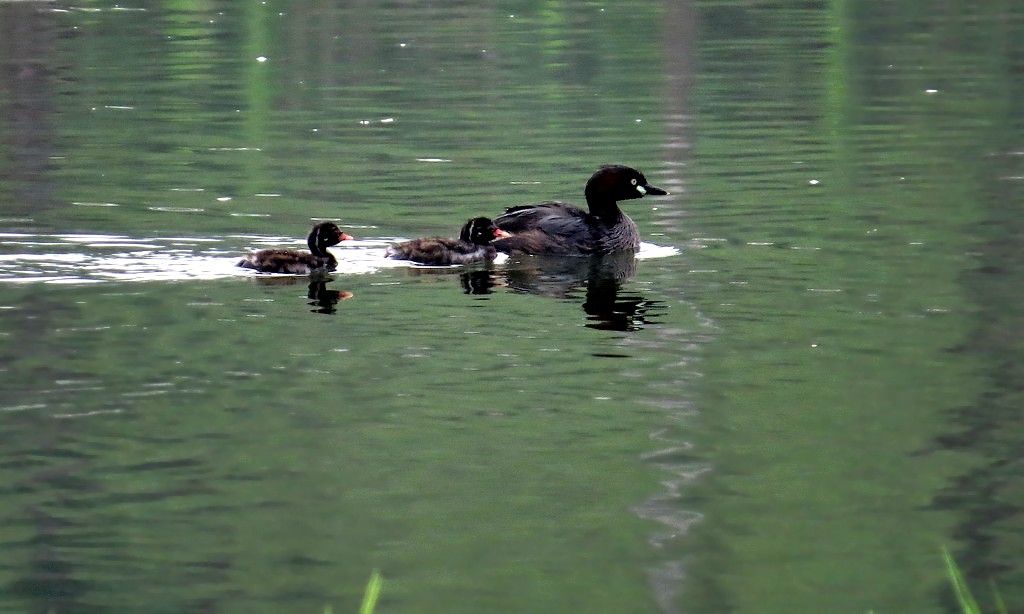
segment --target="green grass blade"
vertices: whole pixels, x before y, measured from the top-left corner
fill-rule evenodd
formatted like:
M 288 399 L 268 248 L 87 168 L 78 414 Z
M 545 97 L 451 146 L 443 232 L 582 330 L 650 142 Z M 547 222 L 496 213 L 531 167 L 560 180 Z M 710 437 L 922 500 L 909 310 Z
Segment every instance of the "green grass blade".
M 360 614 L 373 614 L 379 596 L 382 588 L 383 580 L 379 570 L 374 569 L 371 575 L 366 587 L 362 604 L 360 610 Z
M 943 546 L 943 553 L 947 568 L 947 571 L 955 594 L 962 611 L 966 614 L 981 614 L 980 608 L 971 593 L 962 574 L 950 552 Z
M 993 579 L 990 579 L 990 585 L 998 614 L 1008 614 L 1008 610 L 1006 605 L 998 588 Z

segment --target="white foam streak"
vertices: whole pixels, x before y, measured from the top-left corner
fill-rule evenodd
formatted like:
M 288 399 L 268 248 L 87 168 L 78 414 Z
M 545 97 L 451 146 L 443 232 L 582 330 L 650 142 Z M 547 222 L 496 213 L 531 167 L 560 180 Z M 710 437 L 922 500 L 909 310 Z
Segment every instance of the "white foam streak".
M 225 237 L 187 237 L 135 238 L 118 235 L 79 234 L 41 235 L 6 233 L 1 244 L 9 253 L 0 254 L 0 283 L 19 284 L 26 283 L 79 284 L 115 281 L 126 282 L 193 280 L 208 280 L 243 276 L 266 275 L 235 266 L 240 257 L 249 250 L 273 247 L 306 248 L 303 239 L 268 236 L 236 235 Z M 398 238 L 348 240 L 330 249 L 339 261 L 335 275 L 368 274 L 384 270 L 418 265 L 385 257 L 385 248 Z M 678 254 L 678 248 L 644 242 L 636 257 L 640 259 L 662 258 Z M 500 267 L 508 258 L 500 253 L 494 264 Z

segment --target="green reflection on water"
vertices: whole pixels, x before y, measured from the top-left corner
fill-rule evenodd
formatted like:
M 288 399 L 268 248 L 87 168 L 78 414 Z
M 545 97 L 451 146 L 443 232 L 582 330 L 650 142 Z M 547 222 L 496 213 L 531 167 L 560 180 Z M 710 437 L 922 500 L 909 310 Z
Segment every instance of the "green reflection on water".
M 490 6 L 324 3 L 224 4 L 182 1 L 134 11 L 58 12 L 33 5 L 2 5 L 3 116 L 3 231 L 216 237 L 240 252 L 251 234 L 302 236 L 311 217 L 340 218 L 365 237 L 450 233 L 468 216 L 546 197 L 580 201 L 585 177 L 602 161 L 628 162 L 672 183 L 673 199 L 641 201 L 630 208 L 646 239 L 687 248 L 683 256 L 642 262 L 624 289 L 659 306 L 650 320 L 629 333 L 592 330 L 581 287 L 553 298 L 500 287 L 487 296 L 464 295 L 456 275 L 415 276 L 399 271 L 338 278 L 330 286 L 354 294 L 331 315 L 313 313 L 304 286 L 267 286 L 248 280 L 2 286 L 5 516 L 2 584 L 12 608 L 312 611 L 358 603 L 368 569 L 379 567 L 388 579 L 381 611 L 672 611 L 910 611 L 933 611 L 946 586 L 937 544 L 959 545 L 966 572 L 997 573 L 1008 603 L 1018 603 L 1014 432 L 1017 350 L 1020 167 L 1019 17 L 998 6 L 909 14 L 907 7 L 776 7 L 724 2 L 675 5 L 566 2 Z
M 1020 119 L 1005 111 L 1017 88 L 1004 67 L 1012 52 L 1005 24 L 1021 22 L 1004 9 L 981 10 L 966 23 L 943 11 L 908 19 L 838 1 L 818 12 L 722 4 L 706 5 L 703 84 L 693 100 L 706 115 L 696 139 L 693 202 L 705 231 L 730 241 L 709 243 L 707 266 L 717 269 L 711 301 L 697 300 L 724 332 L 706 351 L 700 404 L 709 427 L 696 444 L 711 447 L 716 469 L 690 491 L 708 517 L 694 530 L 693 599 L 704 607 L 740 611 L 933 611 L 946 593 L 938 544 L 995 530 L 979 510 L 969 522 L 961 514 L 987 497 L 982 490 L 963 486 L 982 456 L 998 455 L 982 437 L 950 446 L 950 432 L 976 428 L 974 404 L 992 394 L 986 382 L 987 357 L 961 348 L 976 335 L 978 307 L 991 299 L 964 285 L 980 248 L 976 227 L 997 218 L 1020 190 L 1005 166 L 1019 168 Z M 999 586 L 1019 586 L 1016 560 L 1005 569 Z M 984 557 L 984 540 L 966 539 L 963 547 Z M 1016 313 L 1015 301 L 1001 301 L 996 313 Z M 994 541 L 1011 549 L 1016 540 L 1004 532 Z M 993 572 L 978 560 L 979 579 Z

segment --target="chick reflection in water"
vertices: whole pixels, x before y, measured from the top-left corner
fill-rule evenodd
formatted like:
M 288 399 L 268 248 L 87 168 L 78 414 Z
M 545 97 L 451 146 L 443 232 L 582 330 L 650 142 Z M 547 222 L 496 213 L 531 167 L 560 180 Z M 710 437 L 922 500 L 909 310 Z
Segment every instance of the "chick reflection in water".
M 452 268 L 412 267 L 406 270 L 406 274 L 411 277 L 424 278 L 425 281 L 442 279 L 457 276 L 464 294 L 475 295 L 485 295 L 494 293 L 494 288 L 507 287 L 501 272 L 491 267 L 489 262 L 470 267 Z
M 315 307 L 310 312 L 317 313 L 332 314 L 337 311 L 336 305 L 340 302 L 353 297 L 353 293 L 346 291 L 333 290 L 326 287 L 326 281 L 321 279 L 311 281 L 308 287 L 308 291 L 307 298 L 310 299 L 309 305 Z
M 328 274 L 310 275 L 307 291 L 308 305 L 315 307 L 310 312 L 331 314 L 337 312 L 336 305 L 340 302 L 355 296 L 351 292 L 328 289 L 326 285 L 334 279 Z M 285 276 L 269 276 L 255 278 L 257 285 L 265 287 L 296 286 L 304 278 Z

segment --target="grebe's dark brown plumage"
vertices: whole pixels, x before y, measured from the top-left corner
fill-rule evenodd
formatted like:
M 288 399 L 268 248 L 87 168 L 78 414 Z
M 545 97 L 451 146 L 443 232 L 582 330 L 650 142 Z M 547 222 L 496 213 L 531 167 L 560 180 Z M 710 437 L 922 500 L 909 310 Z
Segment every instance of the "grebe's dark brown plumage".
M 325 222 L 314 225 L 307 239 L 310 253 L 292 249 L 267 249 L 248 254 L 237 263 L 237 266 L 269 273 L 308 274 L 320 271 L 334 271 L 337 266 L 337 260 L 326 248 L 353 238 L 342 231 L 334 223 Z
M 394 259 L 405 260 L 428 265 L 450 265 L 493 260 L 498 252 L 489 244 L 497 238 L 510 237 L 508 233 L 497 228 L 489 218 L 479 217 L 468 220 L 461 230 L 459 239 L 436 237 L 422 238 L 391 245 L 386 249 L 386 257 Z
M 512 207 L 493 221 L 499 228 L 511 233 L 511 237 L 495 240 L 492 244 L 497 250 L 512 254 L 565 255 L 577 256 L 639 250 L 640 238 L 636 225 L 617 205 L 617 201 L 640 198 L 646 195 L 666 195 L 666 190 L 649 185 L 643 174 L 632 168 L 620 165 L 607 165 L 599 168 L 586 184 L 585 193 L 589 212 L 565 203 L 552 201 L 535 204 Z

